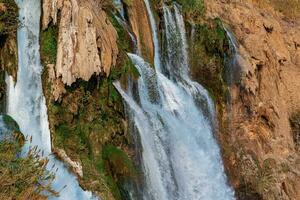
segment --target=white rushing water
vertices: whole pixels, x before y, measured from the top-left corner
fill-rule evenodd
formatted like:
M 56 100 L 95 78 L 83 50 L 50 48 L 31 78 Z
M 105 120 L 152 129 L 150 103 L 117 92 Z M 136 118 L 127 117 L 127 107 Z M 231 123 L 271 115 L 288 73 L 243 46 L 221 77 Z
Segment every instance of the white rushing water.
M 164 200 L 235 200 L 233 190 L 227 184 L 219 148 L 213 134 L 214 114 L 214 106 L 208 95 L 207 91 L 200 85 L 189 78 L 188 73 L 188 58 L 184 22 L 179 10 L 176 6 L 163 8 L 167 49 L 159 50 L 158 44 L 155 45 L 156 60 L 154 69 L 139 56 L 134 54 L 128 54 L 141 75 L 138 81 L 138 92 L 134 92 L 131 87 L 126 91 L 122 89 L 119 83 L 114 83 L 129 108 L 129 116 L 138 131 L 141 145 L 143 170 L 145 178 L 145 187 L 143 191 L 143 199 Z M 154 43 L 158 42 L 155 23 L 149 2 L 145 0 L 152 26 Z M 167 52 L 163 59 L 158 52 Z M 132 95 L 138 93 L 138 98 Z
M 39 47 L 39 32 L 40 26 L 41 4 L 41 0 L 16 0 L 17 3 L 20 9 L 19 12 L 19 16 L 22 26 L 18 31 L 17 37 L 18 41 L 18 45 L 19 65 L 16 85 L 11 77 L 7 77 L 8 93 L 8 100 L 7 111 L 18 123 L 22 132 L 29 138 L 32 138 L 32 143 L 27 142 L 23 150 L 25 154 L 29 150 L 30 146 L 37 146 L 43 151 L 44 155 L 49 157 L 48 169 L 53 171 L 56 175 L 53 185 L 53 188 L 57 191 L 61 191 L 59 197 L 53 197 L 49 199 L 70 200 L 80 200 L 93 199 L 92 194 L 81 189 L 79 185 L 76 177 L 67 170 L 63 163 L 55 159 L 51 154 L 51 141 L 48 121 L 47 110 L 45 103 L 45 99 L 43 95 L 41 79 L 42 67 L 40 62 Z M 52 168 L 53 164 L 56 167 Z

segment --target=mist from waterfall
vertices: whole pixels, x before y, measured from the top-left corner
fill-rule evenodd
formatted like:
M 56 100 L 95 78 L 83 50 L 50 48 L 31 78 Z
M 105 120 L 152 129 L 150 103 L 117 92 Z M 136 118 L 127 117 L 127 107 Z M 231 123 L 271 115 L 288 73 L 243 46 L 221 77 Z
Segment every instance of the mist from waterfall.
M 19 18 L 22 25 L 19 29 L 17 34 L 18 44 L 18 52 L 19 64 L 17 76 L 17 82 L 15 83 L 12 77 L 7 76 L 6 80 L 8 89 L 7 94 L 8 98 L 7 113 L 13 117 L 16 120 L 20 127 L 21 132 L 24 133 L 27 138 L 32 140 L 32 142 L 27 141 L 23 148 L 23 153 L 27 153 L 30 148 L 36 146 L 43 151 L 43 156 L 49 157 L 49 162 L 47 168 L 55 173 L 55 179 L 52 187 L 57 191 L 60 191 L 60 197 L 52 197 L 49 199 L 70 200 L 80 200 L 95 199 L 90 192 L 83 191 L 78 182 L 76 176 L 69 172 L 62 162 L 55 159 L 51 154 L 51 140 L 45 98 L 43 95 L 41 76 L 43 69 L 40 62 L 39 43 L 40 18 L 41 12 L 41 0 L 16 0 L 17 3 L 20 9 L 19 12 Z
M 134 86 L 124 90 L 118 82 L 114 84 L 122 96 L 128 108 L 129 117 L 138 133 L 141 145 L 141 160 L 145 183 L 142 194 L 142 199 L 165 200 L 228 200 L 235 199 L 233 190 L 228 186 L 218 145 L 213 135 L 214 127 L 214 106 L 206 90 L 199 84 L 190 79 L 188 74 L 188 56 L 184 22 L 178 5 L 168 6 L 163 6 L 163 18 L 166 43 L 166 49 L 159 49 L 157 27 L 148 0 L 145 1 L 152 27 L 155 50 L 155 70 L 140 55 L 128 54 L 138 70 L 140 74 L 137 85 L 138 91 L 134 91 Z M 165 52 L 164 57 L 159 52 Z

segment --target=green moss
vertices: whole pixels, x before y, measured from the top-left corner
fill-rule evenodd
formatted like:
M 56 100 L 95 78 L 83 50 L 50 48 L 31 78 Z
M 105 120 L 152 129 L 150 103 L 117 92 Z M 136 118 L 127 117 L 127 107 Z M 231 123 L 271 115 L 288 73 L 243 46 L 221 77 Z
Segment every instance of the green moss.
M 41 57 L 43 61 L 43 62 L 50 63 L 54 64 L 56 62 L 57 50 L 57 41 L 58 33 L 57 26 L 53 25 L 51 25 L 45 30 L 41 31 L 40 38 L 40 47 Z
M 205 12 L 205 7 L 204 0 L 177 0 L 178 3 L 181 4 L 182 8 L 183 11 L 186 16 L 185 17 L 186 20 L 190 22 L 196 22 L 196 23 L 200 21 L 203 16 Z
M 126 146 L 130 144 L 130 137 L 128 136 L 125 128 L 122 98 L 112 85 L 113 81 L 120 78 L 124 73 L 129 73 L 130 69 L 130 65 L 119 69 L 113 69 L 111 74 L 108 78 L 96 76 L 94 76 L 88 81 L 78 80 L 70 86 L 66 86 L 67 93 L 62 98 L 61 102 L 56 102 L 52 101 L 48 102 L 48 107 L 49 119 L 51 127 L 51 131 L 54 139 L 54 148 L 59 148 L 64 149 L 69 157 L 74 160 L 80 160 L 82 164 L 84 176 L 80 181 L 82 186 L 87 189 L 92 191 L 99 192 L 104 199 L 112 199 L 111 193 L 115 194 L 116 189 L 111 188 L 113 185 L 118 186 L 116 183 L 116 177 L 112 177 L 105 171 L 104 164 L 102 157 L 102 145 L 109 144 L 116 146 Z
M 117 32 L 118 36 L 118 47 L 124 51 L 127 52 L 131 52 L 133 47 L 133 44 L 130 43 L 131 39 L 129 35 L 122 25 L 120 24 L 114 15 L 110 15 L 110 20 L 115 28 Z
M 108 145 L 123 147 L 119 150 L 125 153 L 121 156 L 126 156 L 124 149 L 130 149 L 131 139 L 126 130 L 126 126 L 122 98 L 114 87 L 112 82 L 120 80 L 126 84 L 129 75 L 136 80 L 139 75 L 137 70 L 125 52 L 133 51 L 133 45 L 130 37 L 128 33 L 115 17 L 111 15 L 110 19 L 118 34 L 118 44 L 119 52 L 116 66 L 112 68 L 109 77 L 98 75 L 92 76 L 89 81 L 78 80 L 70 86 L 65 86 L 66 92 L 59 101 L 54 101 L 52 95 L 52 84 L 49 80 L 47 69 L 43 74 L 43 85 L 47 103 L 50 128 L 53 139 L 53 147 L 63 149 L 72 160 L 81 162 L 84 176 L 79 180 L 82 187 L 97 193 L 104 199 L 122 199 L 123 196 L 121 186 L 121 174 L 112 174 L 107 167 L 111 160 L 108 160 L 103 150 Z M 56 27 L 51 26 L 41 33 L 41 50 L 42 60 L 48 63 L 52 63 L 56 60 L 57 32 Z M 129 158 L 127 155 L 127 159 L 125 163 L 129 162 Z
M 118 168 L 121 170 L 113 170 L 114 173 L 121 173 L 121 178 L 125 178 L 132 177 L 132 178 L 136 176 L 136 171 L 134 165 L 131 160 L 126 153 L 122 150 L 112 145 L 105 145 L 103 148 L 102 152 L 102 156 L 103 160 L 111 163 L 108 165 L 115 165 L 114 168 Z M 107 171 L 109 170 L 108 168 Z
M 115 80 L 120 80 L 123 85 L 127 85 L 127 80 L 128 76 L 130 76 L 135 80 L 139 77 L 139 73 L 130 59 L 127 55 L 127 52 L 133 52 L 134 50 L 134 45 L 129 41 L 133 41 L 132 40 L 128 32 L 124 28 L 118 21 L 114 15 L 110 15 L 110 19 L 118 34 L 118 47 L 120 52 L 119 53 L 116 66 L 112 67 L 112 69 L 110 75 L 108 79 L 109 84 L 109 88 L 111 92 L 111 97 L 114 98 L 118 95 L 115 94 L 117 93 L 112 84 Z
M 140 75 L 138 71 L 134 65 L 131 60 L 128 56 L 126 56 L 124 61 L 123 62 L 123 66 L 120 68 L 113 68 L 109 77 L 109 81 L 112 82 L 116 80 L 118 80 L 122 78 L 122 77 L 126 77 L 130 76 L 134 79 L 137 79 Z
M 124 199 L 124 197 L 120 188 L 122 188 L 122 185 L 129 181 L 135 180 L 137 177 L 137 173 L 135 169 L 134 165 L 126 153 L 120 149 L 112 145 L 105 145 L 103 148 L 102 153 L 102 157 L 104 164 L 105 173 L 112 191 L 115 198 L 116 199 Z M 115 180 L 111 177 L 117 177 L 117 180 Z
M 19 126 L 15 120 L 11 117 L 8 115 L 1 115 L 3 116 L 3 120 L 7 127 L 12 130 L 14 131 L 18 131 L 18 132 L 20 131 Z
M 194 37 L 190 39 L 190 59 L 191 73 L 192 77 L 204 86 L 210 93 L 212 97 L 217 103 L 221 103 L 225 101 L 228 96 L 228 90 L 227 85 L 224 78 L 225 68 L 225 55 L 229 53 L 229 45 L 225 30 L 224 30 L 221 22 L 218 18 L 204 23 L 194 25 Z

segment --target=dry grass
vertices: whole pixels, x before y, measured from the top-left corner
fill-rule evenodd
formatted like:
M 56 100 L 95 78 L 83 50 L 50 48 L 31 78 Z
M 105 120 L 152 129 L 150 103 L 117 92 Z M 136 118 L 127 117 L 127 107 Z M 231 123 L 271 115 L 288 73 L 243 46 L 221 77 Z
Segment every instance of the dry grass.
M 0 199 L 11 200 L 44 200 L 48 198 L 44 194 L 54 195 L 58 195 L 51 187 L 52 181 L 54 178 L 53 174 L 47 171 L 46 168 L 48 161 L 47 159 L 41 159 L 38 154 L 38 150 L 35 148 L 31 150 L 25 158 L 17 156 L 20 151 L 20 145 L 16 143 L 8 142 L 1 142 L 0 145 Z

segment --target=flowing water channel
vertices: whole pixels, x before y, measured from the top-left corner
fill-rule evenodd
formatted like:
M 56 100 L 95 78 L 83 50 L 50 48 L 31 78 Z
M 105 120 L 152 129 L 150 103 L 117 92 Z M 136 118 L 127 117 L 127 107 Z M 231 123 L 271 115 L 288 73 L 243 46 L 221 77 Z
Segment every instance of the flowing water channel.
M 145 182 L 142 199 L 165 200 L 234 200 L 234 192 L 227 183 L 219 148 L 214 136 L 214 106 L 206 90 L 199 84 L 190 79 L 188 73 L 188 60 L 187 45 L 184 21 L 178 5 L 168 6 L 163 6 L 164 31 L 166 42 L 165 48 L 160 50 L 156 25 L 149 1 L 145 0 L 153 33 L 153 39 L 155 48 L 154 69 L 140 55 L 128 54 L 138 70 L 140 75 L 136 92 L 133 86 L 124 91 L 119 83 L 114 83 L 126 103 L 130 119 L 137 130 L 141 145 L 141 161 Z
M 190 79 L 188 73 L 188 57 L 184 23 L 183 18 L 177 5 L 163 8 L 166 44 L 164 49 L 160 49 L 157 30 L 150 3 L 145 0 L 152 28 L 155 49 L 154 70 L 140 55 L 128 54 L 141 75 L 138 81 L 137 92 L 131 87 L 127 90 L 123 90 L 119 83 L 114 84 L 127 104 L 130 119 L 133 123 L 139 135 L 141 146 L 141 161 L 145 179 L 145 186 L 143 190 L 142 199 L 165 200 L 228 200 L 234 199 L 234 192 L 227 184 L 219 148 L 214 136 L 214 106 L 206 90 L 199 84 Z M 41 8 L 40 0 L 17 0 L 20 10 L 20 19 L 23 25 L 18 31 L 19 65 L 16 84 L 11 77 L 7 77 L 8 91 L 8 112 L 18 123 L 22 132 L 27 136 L 32 138 L 32 143 L 27 142 L 23 150 L 25 154 L 32 146 L 37 146 L 44 151 L 44 156 L 49 156 L 49 166 L 55 165 L 55 169 L 48 168 L 56 173 L 56 178 L 53 185 L 56 190 L 61 191 L 59 196 L 52 199 L 71 200 L 82 200 L 94 198 L 90 192 L 83 191 L 74 175 L 70 173 L 62 163 L 51 156 L 51 140 L 46 107 L 42 89 L 41 77 L 42 69 L 39 52 L 39 37 Z M 163 57 L 161 52 L 165 52 Z

